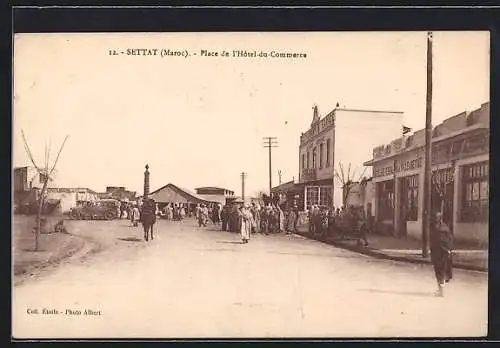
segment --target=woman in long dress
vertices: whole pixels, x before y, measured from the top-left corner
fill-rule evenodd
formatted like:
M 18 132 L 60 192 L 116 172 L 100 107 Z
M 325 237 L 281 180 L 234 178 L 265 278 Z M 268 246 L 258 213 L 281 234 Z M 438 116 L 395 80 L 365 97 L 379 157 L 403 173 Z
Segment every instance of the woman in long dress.
M 257 233 L 259 231 L 260 225 L 260 213 L 258 208 L 255 203 L 252 203 L 252 206 L 250 210 L 253 218 L 252 231 L 253 233 Z
M 183 220 L 185 218 L 186 214 L 185 208 L 183 204 L 180 209 L 179 216 L 180 214 L 180 220 Z
M 251 232 L 252 216 L 248 208 L 248 206 L 243 206 L 240 211 L 240 215 L 241 225 L 240 229 L 241 233 L 242 241 L 245 245 L 249 241 Z
M 199 227 L 200 227 L 204 225 L 203 208 L 203 204 L 202 204 L 198 207 L 197 212 L 198 223 Z
M 279 205 L 278 203 L 276 206 L 276 210 L 277 209 L 279 215 L 278 220 L 279 225 L 278 226 L 278 232 L 283 232 L 285 229 L 285 219 L 283 211 Z
M 167 221 L 168 220 L 172 220 L 173 218 L 173 212 L 171 204 L 169 203 L 166 208 Z
M 295 214 L 295 210 L 290 207 L 288 207 L 287 217 L 286 226 L 286 233 L 288 234 L 292 234 L 290 233 L 295 232 L 295 230 L 294 226 L 296 218 Z
M 134 205 L 132 209 L 131 216 L 131 218 L 133 226 L 137 227 L 140 219 L 140 213 L 139 209 L 137 205 Z

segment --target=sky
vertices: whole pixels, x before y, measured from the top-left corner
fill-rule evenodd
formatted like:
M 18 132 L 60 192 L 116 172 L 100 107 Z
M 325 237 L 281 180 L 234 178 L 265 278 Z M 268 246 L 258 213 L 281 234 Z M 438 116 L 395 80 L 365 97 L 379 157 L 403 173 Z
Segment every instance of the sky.
M 170 183 L 192 189 L 202 186 L 226 187 L 241 195 L 241 172 L 246 172 L 245 195 L 268 190 L 268 152 L 262 145 L 262 137 L 277 136 L 279 146 L 272 151 L 273 187 L 278 183 L 278 169 L 282 174 L 282 183 L 298 177 L 300 133 L 307 131 L 312 119 L 312 105 L 318 105 L 321 117 L 331 111 L 337 103 L 346 108 L 403 111 L 403 124 L 417 130 L 425 127 L 426 75 L 426 32 L 317 32 L 269 33 L 157 33 L 17 34 L 14 38 L 13 167 L 31 165 L 20 136 L 23 129 L 37 164 L 43 164 L 46 145 L 50 144 L 52 163 L 65 136 L 69 137 L 59 159 L 54 185 L 61 187 L 86 187 L 103 192 L 106 186 L 122 186 L 142 194 L 144 166 L 150 164 L 151 191 Z M 433 125 L 464 111 L 476 109 L 489 99 L 489 32 L 450 31 L 433 33 Z M 262 58 L 201 57 L 201 50 L 219 52 L 236 50 L 305 53 L 308 57 L 292 59 Z M 182 50 L 191 53 L 189 57 L 127 55 L 126 50 L 136 48 Z M 109 55 L 112 49 L 126 54 Z M 355 140 L 363 147 L 363 138 L 358 136 Z

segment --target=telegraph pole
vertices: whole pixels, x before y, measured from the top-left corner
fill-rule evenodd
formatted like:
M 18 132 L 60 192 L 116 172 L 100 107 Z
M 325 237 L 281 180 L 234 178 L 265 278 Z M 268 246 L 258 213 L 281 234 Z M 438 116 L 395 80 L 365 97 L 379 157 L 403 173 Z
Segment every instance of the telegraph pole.
M 241 181 L 242 187 L 242 194 L 241 194 L 243 202 L 245 199 L 245 179 L 247 175 L 247 173 L 243 172 L 239 175 L 241 176 L 242 183 Z
M 428 243 L 431 225 L 431 155 L 431 146 L 432 124 L 432 68 L 433 70 L 432 61 L 432 40 L 433 36 L 432 32 L 427 32 L 427 83 L 426 106 L 425 142 L 424 182 L 424 186 L 423 199 L 424 203 L 422 221 L 422 257 L 428 257 Z
M 278 147 L 277 137 L 265 137 L 263 138 L 264 142 L 264 147 L 269 149 L 269 196 L 271 199 L 272 181 L 272 153 L 271 149 L 277 147 Z

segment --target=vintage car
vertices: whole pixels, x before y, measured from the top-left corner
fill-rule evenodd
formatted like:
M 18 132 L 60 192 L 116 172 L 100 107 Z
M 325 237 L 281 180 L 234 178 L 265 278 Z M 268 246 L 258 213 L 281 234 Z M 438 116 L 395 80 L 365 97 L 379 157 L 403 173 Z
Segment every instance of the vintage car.
M 78 207 L 72 208 L 69 214 L 72 219 L 95 220 L 111 220 L 116 219 L 120 216 L 119 205 L 119 201 L 112 199 L 104 199 L 99 201 L 91 202 L 86 202 Z

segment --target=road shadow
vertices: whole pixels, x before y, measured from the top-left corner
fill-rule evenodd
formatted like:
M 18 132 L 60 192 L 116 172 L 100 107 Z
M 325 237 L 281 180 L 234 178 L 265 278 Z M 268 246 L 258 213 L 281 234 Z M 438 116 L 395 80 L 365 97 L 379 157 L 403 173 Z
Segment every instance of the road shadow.
M 268 251 L 266 252 L 271 254 L 292 255 L 302 256 L 323 257 L 331 258 L 350 259 L 355 259 L 362 260 L 362 257 L 357 255 L 333 255 L 329 253 L 319 252 L 315 253 L 307 252 L 299 252 L 295 251 L 291 252 L 275 251 Z
M 374 293 L 387 294 L 398 295 L 409 296 L 430 297 L 435 297 L 434 293 L 415 291 L 397 291 L 391 290 L 371 289 L 358 289 L 358 291 Z
M 240 241 L 216 241 L 216 243 L 232 244 L 242 244 L 242 242 Z
M 124 238 L 118 238 L 118 240 L 130 242 L 142 242 L 142 239 L 141 239 L 134 237 L 128 237 Z
M 226 231 L 222 231 L 220 227 L 214 226 L 205 226 L 207 227 L 202 226 L 200 227 L 207 231 L 220 232 L 224 232 Z

